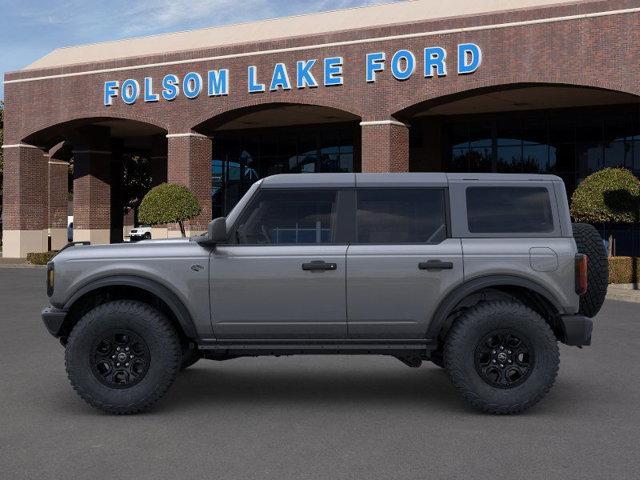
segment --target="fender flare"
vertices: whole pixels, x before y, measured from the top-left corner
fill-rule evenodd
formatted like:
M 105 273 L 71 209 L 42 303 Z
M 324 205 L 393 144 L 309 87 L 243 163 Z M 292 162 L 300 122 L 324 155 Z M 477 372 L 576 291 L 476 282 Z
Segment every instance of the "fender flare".
M 525 288 L 538 294 L 551 304 L 558 313 L 563 311 L 562 305 L 558 300 L 549 290 L 538 283 L 532 280 L 515 275 L 490 275 L 474 278 L 464 282 L 455 288 L 441 301 L 436 310 L 429 325 L 426 336 L 430 339 L 436 339 L 445 325 L 448 317 L 458 303 L 468 296 L 486 288 L 502 286 L 512 286 Z
M 64 310 L 68 311 L 73 305 L 77 301 L 82 297 L 87 294 L 98 289 L 111 286 L 125 286 L 137 288 L 145 291 L 161 299 L 169 308 L 176 318 L 187 337 L 194 339 L 198 337 L 192 318 L 184 303 L 179 299 L 177 295 L 168 288 L 153 280 L 146 278 L 133 275 L 113 275 L 92 280 L 79 288 L 68 298 L 64 305 Z

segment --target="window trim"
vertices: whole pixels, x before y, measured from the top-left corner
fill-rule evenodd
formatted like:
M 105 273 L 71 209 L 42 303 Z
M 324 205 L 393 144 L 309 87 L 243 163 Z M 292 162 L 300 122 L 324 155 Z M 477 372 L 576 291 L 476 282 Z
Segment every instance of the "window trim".
M 316 246 L 320 247 L 333 246 L 347 246 L 351 237 L 345 236 L 345 233 L 349 230 L 343 217 L 346 215 L 345 206 L 348 208 L 349 196 L 342 193 L 353 189 L 348 187 L 335 188 L 333 187 L 306 187 L 284 188 L 267 188 L 259 187 L 247 202 L 242 211 L 234 223 L 229 229 L 229 235 L 227 241 L 223 244 L 244 247 L 285 247 L 298 246 L 311 247 Z M 275 192 L 308 191 L 333 191 L 336 193 L 335 212 L 335 241 L 330 243 L 284 243 L 272 244 L 250 243 L 239 243 L 237 240 L 237 232 L 239 225 L 243 222 L 253 209 L 253 206 L 263 191 Z
M 354 210 L 353 218 L 354 222 L 354 228 L 351 245 L 437 245 L 441 244 L 452 237 L 451 232 L 450 199 L 449 191 L 448 187 L 442 186 L 430 186 L 420 187 L 412 186 L 408 187 L 398 186 L 386 186 L 384 187 L 374 186 L 368 187 L 357 187 L 354 189 L 355 193 L 355 201 L 353 206 Z M 443 239 L 437 242 L 369 242 L 363 243 L 358 241 L 358 226 L 357 219 L 358 207 L 357 209 L 358 192 L 365 190 L 412 190 L 416 191 L 435 190 L 440 191 L 443 197 L 443 203 L 445 226 L 445 235 Z

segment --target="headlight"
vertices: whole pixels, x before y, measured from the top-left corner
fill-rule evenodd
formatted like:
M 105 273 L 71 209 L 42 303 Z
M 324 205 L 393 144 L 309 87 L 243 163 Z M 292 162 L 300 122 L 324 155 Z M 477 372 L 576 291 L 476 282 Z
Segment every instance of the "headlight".
M 55 278 L 54 263 L 50 261 L 47 265 L 47 294 L 50 298 L 52 296 L 54 289 Z

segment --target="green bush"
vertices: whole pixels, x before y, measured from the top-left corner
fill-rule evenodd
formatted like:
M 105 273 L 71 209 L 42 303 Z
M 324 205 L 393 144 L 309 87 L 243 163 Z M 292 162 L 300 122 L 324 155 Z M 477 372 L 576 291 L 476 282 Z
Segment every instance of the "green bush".
M 589 176 L 583 180 L 574 192 L 571 199 L 571 214 L 576 221 L 588 223 L 633 223 L 637 221 L 640 196 L 640 181 L 628 170 L 621 168 L 605 168 Z
M 181 185 L 165 183 L 157 186 L 152 189 L 146 194 L 141 203 L 138 216 L 139 221 L 144 224 L 154 225 L 172 223 L 178 223 L 183 237 L 185 236 L 184 221 L 191 219 L 201 214 L 202 210 L 195 195 L 186 187 Z
M 47 251 L 49 252 L 31 253 L 27 253 L 27 262 L 34 265 L 46 265 L 59 251 Z
M 640 276 L 638 271 L 640 270 L 640 257 L 626 257 L 618 256 L 609 258 L 609 283 L 613 284 L 617 284 L 640 283 Z

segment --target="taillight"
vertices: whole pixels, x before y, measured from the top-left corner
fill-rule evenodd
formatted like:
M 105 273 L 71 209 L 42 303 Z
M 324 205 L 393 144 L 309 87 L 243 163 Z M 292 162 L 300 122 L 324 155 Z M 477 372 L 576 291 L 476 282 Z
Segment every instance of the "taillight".
M 575 290 L 578 295 L 582 295 L 586 293 L 588 286 L 588 276 L 587 272 L 588 262 L 588 256 L 584 254 L 576 254 L 575 259 Z

